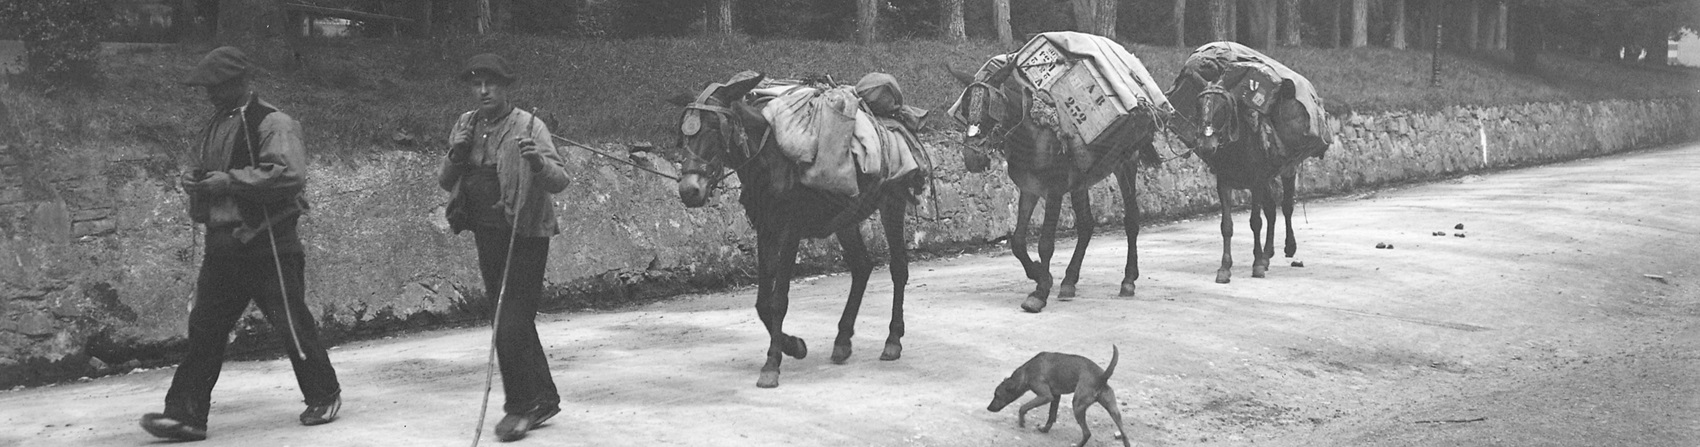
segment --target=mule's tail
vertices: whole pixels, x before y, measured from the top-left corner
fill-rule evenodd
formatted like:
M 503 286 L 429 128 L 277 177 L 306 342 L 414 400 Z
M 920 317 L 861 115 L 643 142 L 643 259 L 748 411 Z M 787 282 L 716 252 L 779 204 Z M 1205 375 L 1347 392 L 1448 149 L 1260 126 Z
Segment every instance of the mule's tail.
M 1112 347 L 1112 358 L 1108 364 L 1108 365 L 1098 380 L 1099 389 L 1105 389 L 1107 386 L 1107 382 L 1112 375 L 1118 362 L 1119 352 L 1114 344 Z

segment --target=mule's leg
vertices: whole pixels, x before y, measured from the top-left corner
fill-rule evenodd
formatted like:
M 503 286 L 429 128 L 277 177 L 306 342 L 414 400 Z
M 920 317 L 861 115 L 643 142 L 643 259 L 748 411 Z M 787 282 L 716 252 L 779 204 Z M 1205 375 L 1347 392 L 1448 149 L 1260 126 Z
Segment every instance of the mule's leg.
M 1140 276 L 1138 265 L 1137 240 L 1141 227 L 1141 209 L 1137 197 L 1136 181 L 1137 163 L 1130 161 L 1125 163 L 1115 174 L 1122 194 L 1125 215 L 1123 221 L 1125 234 L 1127 239 L 1127 252 L 1123 278 L 1121 284 L 1119 296 L 1128 297 L 1135 295 L 1135 282 Z
M 1250 224 L 1253 234 L 1253 247 L 1254 261 L 1252 267 L 1252 278 L 1265 278 L 1270 256 L 1273 252 L 1272 243 L 1273 243 L 1274 209 L 1269 189 L 1265 187 L 1252 187 L 1249 211 L 1250 215 Z
M 1286 257 L 1290 258 L 1294 256 L 1298 247 L 1293 229 L 1292 217 L 1295 201 L 1296 172 L 1289 171 L 1281 175 L 1282 187 L 1281 209 L 1285 222 L 1286 234 L 1284 252 Z
M 1263 240 L 1260 250 L 1257 255 L 1262 268 L 1266 272 L 1272 261 L 1274 251 L 1274 244 L 1277 221 L 1277 208 L 1278 204 L 1274 188 L 1274 179 L 1271 179 L 1267 188 L 1263 191 L 1260 208 L 1264 216 L 1265 224 Z
M 904 335 L 905 328 L 903 311 L 906 285 L 909 276 L 905 226 L 906 202 L 899 198 L 892 198 L 884 203 L 880 212 L 885 235 L 888 242 L 890 255 L 889 266 L 893 287 L 892 316 L 889 327 L 889 334 L 880 358 L 886 361 L 899 359 L 902 351 L 901 339 Z
M 1056 231 L 1060 215 L 1064 193 L 1055 193 L 1045 197 L 1045 203 L 1043 219 L 1038 233 L 1039 241 L 1038 245 L 1039 257 L 1036 267 L 1041 274 L 1042 287 L 1046 294 L 1044 298 L 1048 298 L 1048 293 L 1054 284 L 1054 277 L 1050 274 L 1049 269 L 1054 252 Z
M 1030 219 L 1039 196 L 1022 190 L 1018 202 L 1016 227 L 1010 238 L 1011 249 L 1016 258 L 1020 261 L 1028 278 L 1035 281 L 1038 285 L 1034 291 L 1030 293 L 1020 306 L 1024 311 L 1038 313 L 1045 307 L 1049 289 L 1048 278 L 1042 282 L 1041 277 L 1049 275 L 1032 261 L 1027 251 L 1027 236 L 1030 231 Z
M 1223 253 L 1216 280 L 1217 283 L 1229 283 L 1231 276 L 1231 268 L 1233 264 L 1231 253 L 1231 241 L 1233 233 L 1232 210 L 1232 189 L 1219 180 L 1217 187 L 1221 217 L 1220 227 L 1223 243 Z
M 783 324 L 788 308 L 788 290 L 799 242 L 799 236 L 789 228 L 784 228 L 783 233 L 775 237 L 779 246 L 770 256 L 767 268 L 771 269 L 770 292 L 764 296 L 758 296 L 757 309 L 767 327 L 770 337 L 770 344 L 757 386 L 764 388 L 777 387 L 782 355 L 789 355 L 800 359 L 806 357 L 807 352 L 806 345 L 802 339 L 784 334 Z
M 855 325 L 866 287 L 874 267 L 858 225 L 852 225 L 839 230 L 836 235 L 841 247 L 852 278 L 851 288 L 838 327 L 838 333 L 831 358 L 832 363 L 843 364 L 852 353 L 852 338 L 855 332 Z
M 1083 189 L 1068 193 L 1071 199 L 1071 207 L 1074 212 L 1077 235 L 1077 242 L 1059 289 L 1058 298 L 1062 300 L 1069 300 L 1076 296 L 1076 286 L 1086 250 L 1094 233 L 1096 221 L 1091 207 L 1089 190 Z

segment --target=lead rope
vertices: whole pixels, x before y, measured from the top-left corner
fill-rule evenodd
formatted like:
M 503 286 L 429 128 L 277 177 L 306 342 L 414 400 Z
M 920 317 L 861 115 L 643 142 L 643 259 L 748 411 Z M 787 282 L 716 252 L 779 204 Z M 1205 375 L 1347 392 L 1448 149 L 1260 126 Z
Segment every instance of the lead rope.
M 270 244 L 272 257 L 279 284 L 283 307 L 289 329 L 289 333 L 296 353 L 304 360 L 308 360 L 308 355 L 303 349 L 300 342 L 290 301 L 278 251 L 274 228 L 277 222 L 273 222 L 269 213 L 269 207 L 261 202 L 262 215 L 267 226 L 266 230 Z M 246 114 L 246 104 L 238 113 L 243 126 L 243 141 L 251 160 L 251 166 L 258 168 L 257 156 L 253 148 L 252 137 L 249 133 L 250 129 Z
M 486 382 L 481 403 L 479 415 L 472 446 L 477 447 L 481 438 L 483 425 L 486 420 L 489 397 L 493 387 L 493 379 L 497 356 L 496 352 L 499 329 L 501 310 L 508 284 L 511 268 L 513 251 L 517 237 L 518 221 L 523 212 L 527 191 L 518 195 L 515 208 L 514 219 L 510 226 L 510 238 L 503 266 L 502 281 L 496 301 L 495 311 L 492 318 L 492 330 L 490 346 L 486 364 Z M 528 121 L 524 135 L 530 137 L 532 125 L 536 120 L 534 114 Z

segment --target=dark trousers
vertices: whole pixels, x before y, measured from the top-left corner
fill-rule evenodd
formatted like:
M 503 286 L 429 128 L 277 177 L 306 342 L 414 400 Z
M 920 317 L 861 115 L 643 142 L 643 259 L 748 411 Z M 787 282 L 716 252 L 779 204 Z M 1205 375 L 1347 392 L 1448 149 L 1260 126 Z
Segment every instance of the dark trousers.
M 181 421 L 206 426 L 212 391 L 221 371 L 229 334 L 251 301 L 256 303 L 277 334 L 289 355 L 299 387 L 308 405 L 328 404 L 338 397 L 340 386 L 325 349 L 319 341 L 315 320 L 304 302 L 303 253 L 279 254 L 288 298 L 279 289 L 278 271 L 271 256 L 207 256 L 202 265 L 196 291 L 196 300 L 189 316 L 188 353 L 177 369 L 165 401 L 165 415 Z M 283 303 L 287 299 L 297 334 L 306 358 L 297 352 L 287 330 L 289 318 L 285 314 Z
M 549 237 L 519 237 L 513 241 L 512 267 L 508 272 L 508 284 L 497 315 L 496 346 L 506 400 L 504 412 L 522 414 L 541 408 L 557 407 L 560 399 L 535 327 L 535 317 L 541 297 L 543 279 L 549 247 Z M 486 296 L 494 308 L 498 294 L 502 293 L 503 269 L 507 261 L 510 230 L 476 229 L 474 233 Z

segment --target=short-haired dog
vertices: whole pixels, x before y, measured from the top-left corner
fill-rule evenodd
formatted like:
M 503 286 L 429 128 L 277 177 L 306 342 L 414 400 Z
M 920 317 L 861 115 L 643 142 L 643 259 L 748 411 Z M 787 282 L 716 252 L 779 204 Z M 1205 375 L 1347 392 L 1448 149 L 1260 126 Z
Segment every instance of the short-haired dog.
M 1120 352 L 1112 345 L 1112 356 L 1107 369 L 1100 369 L 1093 361 L 1078 355 L 1042 351 L 1017 369 L 997 386 L 987 410 L 997 412 L 1030 390 L 1037 396 L 1019 408 L 1018 426 L 1025 427 L 1025 414 L 1032 408 L 1049 403 L 1049 419 L 1038 431 L 1047 433 L 1056 420 L 1061 395 L 1073 393 L 1072 410 L 1082 432 L 1082 438 L 1076 446 L 1084 446 L 1091 434 L 1085 422 L 1085 413 L 1094 402 L 1108 411 L 1117 428 L 1115 438 L 1121 440 L 1124 447 L 1132 446 L 1123 431 L 1123 425 L 1114 393 L 1107 383 L 1117 364 Z

